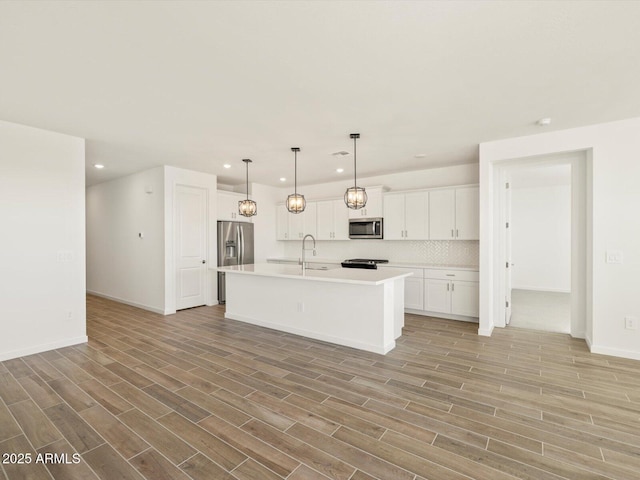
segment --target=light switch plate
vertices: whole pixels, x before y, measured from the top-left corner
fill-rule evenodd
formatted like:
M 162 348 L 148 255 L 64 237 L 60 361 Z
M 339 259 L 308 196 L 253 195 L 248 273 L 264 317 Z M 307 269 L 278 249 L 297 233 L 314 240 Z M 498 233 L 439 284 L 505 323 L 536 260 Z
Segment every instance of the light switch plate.
M 626 316 L 625 319 L 625 328 L 631 330 L 636 330 L 637 328 L 638 321 L 637 317 L 631 316 Z
M 622 264 L 623 262 L 623 255 L 622 251 L 614 250 L 608 250 L 606 253 L 606 263 L 613 264 Z

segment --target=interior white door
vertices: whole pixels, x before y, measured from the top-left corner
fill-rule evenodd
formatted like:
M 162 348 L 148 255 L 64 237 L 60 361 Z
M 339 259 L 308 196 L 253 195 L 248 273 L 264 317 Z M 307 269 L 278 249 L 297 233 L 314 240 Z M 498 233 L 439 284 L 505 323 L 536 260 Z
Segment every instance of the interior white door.
M 513 266 L 512 259 L 511 210 L 511 194 L 509 178 L 507 177 L 505 184 L 505 203 L 504 201 L 505 211 L 504 235 L 505 245 L 505 326 L 510 324 L 512 312 L 512 270 Z
M 206 261 L 207 257 L 207 190 L 202 188 L 178 185 L 175 191 L 175 214 L 174 218 L 176 263 L 176 310 L 204 305 L 206 301 L 205 289 L 207 269 Z

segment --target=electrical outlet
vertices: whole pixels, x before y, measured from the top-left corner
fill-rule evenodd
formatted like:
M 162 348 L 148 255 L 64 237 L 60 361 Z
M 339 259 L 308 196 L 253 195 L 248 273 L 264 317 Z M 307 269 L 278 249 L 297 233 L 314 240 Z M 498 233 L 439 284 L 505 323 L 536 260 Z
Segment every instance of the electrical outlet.
M 636 330 L 637 328 L 638 320 L 636 317 L 632 316 L 626 316 L 625 319 L 625 328 L 631 330 Z
M 606 263 L 613 264 L 622 264 L 623 262 L 623 255 L 622 251 L 612 250 L 608 250 L 606 253 Z

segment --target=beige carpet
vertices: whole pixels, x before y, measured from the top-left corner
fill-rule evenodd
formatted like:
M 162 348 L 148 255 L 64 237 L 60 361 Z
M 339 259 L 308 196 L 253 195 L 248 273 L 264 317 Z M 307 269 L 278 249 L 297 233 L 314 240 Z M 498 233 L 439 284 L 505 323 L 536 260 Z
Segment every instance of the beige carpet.
M 515 327 L 563 333 L 570 333 L 570 328 L 571 317 L 570 308 L 570 293 L 546 292 L 513 289 L 512 292 L 512 315 L 510 326 Z

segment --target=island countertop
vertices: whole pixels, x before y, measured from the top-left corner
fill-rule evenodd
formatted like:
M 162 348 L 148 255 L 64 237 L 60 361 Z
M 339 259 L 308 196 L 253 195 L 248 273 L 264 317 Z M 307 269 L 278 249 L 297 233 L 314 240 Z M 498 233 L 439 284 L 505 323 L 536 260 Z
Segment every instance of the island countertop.
M 287 278 L 314 281 L 368 285 L 379 285 L 413 275 L 413 273 L 398 269 L 389 268 L 379 269 L 334 268 L 322 269 L 307 268 L 303 276 L 301 266 L 295 265 L 264 263 L 219 267 L 215 268 L 221 272 L 260 276 Z

